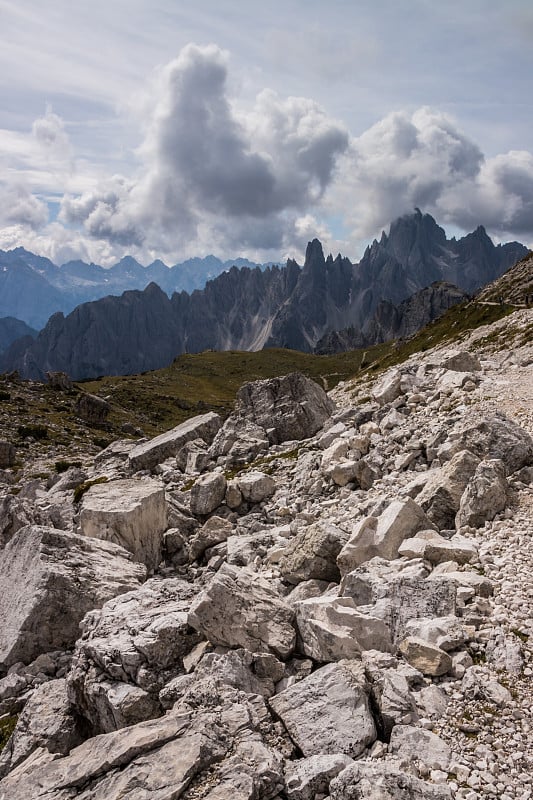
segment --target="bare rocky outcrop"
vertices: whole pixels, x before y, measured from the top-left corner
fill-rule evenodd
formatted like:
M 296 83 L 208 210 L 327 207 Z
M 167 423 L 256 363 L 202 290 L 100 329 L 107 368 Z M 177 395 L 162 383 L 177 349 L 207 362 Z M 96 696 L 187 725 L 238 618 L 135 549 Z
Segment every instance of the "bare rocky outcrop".
M 161 714 L 162 710 L 158 698 L 159 692 L 169 680 L 184 671 L 183 659 L 201 638 L 188 624 L 188 612 L 195 592 L 194 586 L 178 579 L 159 580 L 153 578 L 138 589 L 115 598 L 104 605 L 101 609 L 90 612 L 83 620 L 69 678 L 69 694 L 76 712 L 85 718 L 93 733 L 109 732 Z
M 71 654 L 61 649 L 13 664 L 0 680 L 0 714 L 20 714 L 20 721 L 1 761 L 0 796 L 26 799 L 29 785 L 37 800 L 117 800 L 122 797 L 205 799 L 336 800 L 472 800 L 489 797 L 524 800 L 533 789 L 530 757 L 532 633 L 531 567 L 533 534 L 528 434 L 533 428 L 533 348 L 524 340 L 531 321 L 521 312 L 520 347 L 505 353 L 488 352 L 494 337 L 480 332 L 480 346 L 472 356 L 468 340 L 414 356 L 376 380 L 369 375 L 334 391 L 337 409 L 316 433 L 297 443 L 269 443 L 267 429 L 236 415 L 216 436 L 220 452 L 194 438 L 151 468 L 166 491 L 165 561 L 155 567 L 155 577 L 87 612 Z M 62 506 L 61 523 L 78 524 L 70 499 L 75 474 L 19 481 L 17 501 L 34 516 Z M 116 495 L 129 470 L 128 453 L 137 446 L 118 443 L 93 466 L 83 463 L 83 481 L 105 474 Z M 221 483 L 216 508 L 201 514 L 193 487 Z M 110 546 L 95 539 L 70 535 L 66 561 L 77 559 L 80 542 Z M 66 735 L 74 719 L 85 741 L 71 752 Z M 365 463 L 372 480 L 353 478 L 352 465 Z M 509 340 L 510 318 L 498 324 Z M 346 481 L 330 470 L 344 465 Z M 131 483 L 139 487 L 148 476 L 138 476 Z

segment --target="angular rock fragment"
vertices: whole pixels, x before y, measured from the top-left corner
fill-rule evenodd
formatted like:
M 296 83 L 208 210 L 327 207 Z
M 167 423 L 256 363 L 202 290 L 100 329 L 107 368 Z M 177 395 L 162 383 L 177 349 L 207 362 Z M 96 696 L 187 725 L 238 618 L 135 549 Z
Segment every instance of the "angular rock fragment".
M 150 470 L 171 456 L 176 456 L 186 443 L 195 439 L 201 439 L 210 445 L 223 422 L 218 414 L 210 412 L 185 421 L 171 430 L 133 448 L 129 455 L 129 465 L 132 470 Z
M 179 579 L 151 579 L 137 590 L 121 595 L 86 616 L 81 626 L 82 634 L 77 644 L 68 680 L 70 696 L 78 712 L 84 716 L 95 732 L 108 732 L 160 714 L 161 709 L 157 699 L 159 691 L 170 678 L 183 671 L 183 658 L 198 642 L 200 637 L 188 624 L 188 613 L 195 590 L 193 586 Z
M 393 729 L 389 746 L 389 752 L 396 755 L 400 758 L 410 761 L 420 761 L 430 769 L 441 770 L 447 773 L 451 764 L 452 754 L 450 746 L 436 734 L 411 725 L 398 725 Z
M 221 517 L 215 516 L 211 516 L 206 522 L 193 536 L 189 544 L 189 558 L 193 562 L 204 554 L 205 550 L 221 542 L 226 541 L 231 534 L 234 526 L 227 520 Z
M 134 560 L 145 564 L 149 570 L 155 569 L 161 561 L 163 533 L 167 526 L 167 517 L 164 486 L 155 480 L 146 480 L 124 479 L 91 486 L 83 496 L 79 519 L 79 532 L 85 536 L 109 541 L 121 546 L 132 553 Z
M 414 637 L 407 637 L 400 643 L 399 650 L 407 661 L 424 675 L 439 676 L 449 672 L 452 666 L 452 659 L 447 653 L 435 645 L 432 645 L 422 639 Z
M 506 478 L 505 464 L 499 459 L 482 460 L 478 465 L 474 474 L 467 485 L 460 500 L 460 505 L 455 520 L 456 528 L 466 525 L 473 527 L 481 527 L 486 520 L 492 520 L 498 512 L 504 509 L 507 501 L 508 486 Z
M 285 549 L 279 563 L 279 569 L 284 579 L 294 584 L 311 579 L 330 581 L 338 581 L 340 577 L 339 569 L 336 560 L 347 539 L 347 534 L 333 524 L 326 526 L 322 524 L 314 524 L 304 529 L 291 539 Z
M 273 495 L 276 489 L 276 484 L 274 480 L 271 476 L 259 471 L 253 471 L 242 474 L 235 480 L 244 500 L 249 503 L 255 504 L 259 503 Z
M 342 753 L 352 757 L 358 756 L 376 737 L 376 728 L 369 706 L 364 671 L 360 663 L 355 661 L 344 661 L 339 663 L 326 665 L 269 700 L 270 705 L 276 715 L 280 717 L 294 742 L 306 757 Z
M 28 663 L 41 653 L 71 648 L 79 635 L 79 622 L 87 611 L 98 608 L 111 598 L 140 586 L 146 575 L 145 567 L 131 561 L 130 553 L 115 544 L 49 528 L 29 526 L 19 530 L 0 554 L 0 620 L 0 664 L 10 665 L 20 661 Z
M 207 473 L 197 479 L 191 489 L 190 507 L 192 513 L 198 516 L 206 516 L 219 507 L 224 500 L 227 483 L 226 479 L 222 473 Z
M 291 440 L 301 440 L 313 436 L 323 425 L 335 408 L 334 403 L 320 386 L 300 373 L 292 373 L 282 377 L 252 382 L 243 385 L 237 394 L 235 415 L 258 425 L 266 431 L 270 444 L 276 444 Z
M 475 454 L 478 458 L 501 459 L 504 463 L 508 475 L 520 469 L 533 463 L 533 440 L 529 434 L 516 423 L 502 413 L 497 413 L 491 416 L 480 419 L 474 416 L 469 416 L 461 420 L 451 431 L 447 428 L 443 429 L 435 441 L 438 447 L 437 454 L 440 459 L 451 459 L 458 451 L 467 450 Z
M 214 644 L 231 647 L 242 647 L 253 653 L 270 652 L 285 660 L 293 652 L 295 641 L 294 612 L 281 598 L 268 582 L 247 569 L 224 564 L 207 586 L 195 599 L 191 606 L 188 620 L 190 625 L 200 632 Z
M 455 524 L 455 516 L 458 510 L 463 492 L 479 464 L 479 458 L 468 450 L 461 450 L 454 455 L 450 461 L 441 468 L 431 472 L 428 481 L 415 500 L 424 509 L 431 520 L 440 530 L 453 528 Z
M 391 652 L 393 648 L 390 629 L 382 619 L 368 612 L 363 614 L 355 605 L 352 598 L 316 597 L 295 604 L 296 618 L 304 653 L 318 662 L 325 662 L 356 658 L 364 650 L 375 650 Z
M 410 498 L 395 500 L 387 507 L 379 517 L 368 517 L 358 524 L 354 532 L 339 554 L 337 561 L 340 570 L 343 575 L 369 560 L 377 556 L 388 559 L 395 559 L 398 555 L 398 548 L 405 539 L 413 536 L 418 531 L 432 528 L 433 524 L 417 503 Z
M 285 771 L 285 790 L 288 800 L 314 800 L 317 795 L 326 794 L 331 780 L 354 761 L 349 756 L 341 754 L 332 754 L 330 755 L 320 755 L 288 762 Z
M 68 697 L 66 679 L 57 679 L 41 684 L 32 695 L 18 719 L 16 727 L 8 743 L 0 755 L 0 779 L 25 759 L 37 748 L 44 748 L 50 752 L 65 755 L 83 741 L 85 730 L 79 718 L 74 714 Z
M 390 763 L 386 760 L 378 763 L 357 762 L 347 768 L 330 782 L 330 800 L 451 800 L 452 796 L 451 789 L 444 785 L 437 785 L 420 779 L 398 769 L 397 763 Z

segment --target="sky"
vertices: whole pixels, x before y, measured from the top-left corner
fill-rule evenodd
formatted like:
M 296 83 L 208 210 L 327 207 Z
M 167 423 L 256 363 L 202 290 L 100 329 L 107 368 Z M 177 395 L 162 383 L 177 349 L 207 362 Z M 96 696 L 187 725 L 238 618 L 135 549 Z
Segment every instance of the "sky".
M 308 239 L 319 237 L 327 250 L 358 260 L 367 244 L 400 215 L 420 208 L 457 237 L 483 224 L 495 241 L 518 240 L 533 247 L 533 5 L 530 0 L 273 0 L 64 0 L 0 0 L 0 249 L 22 246 L 60 263 L 79 258 L 109 266 L 128 253 L 146 265 L 158 257 L 169 265 L 193 256 L 246 257 L 259 261 L 301 258 Z

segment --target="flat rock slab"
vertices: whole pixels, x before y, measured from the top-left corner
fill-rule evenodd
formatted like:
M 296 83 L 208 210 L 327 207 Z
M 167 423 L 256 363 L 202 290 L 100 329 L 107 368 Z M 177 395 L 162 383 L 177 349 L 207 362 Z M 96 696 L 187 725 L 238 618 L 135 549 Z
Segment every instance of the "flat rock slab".
M 189 441 L 196 439 L 203 439 L 207 444 L 211 443 L 222 424 L 220 416 L 213 411 L 190 419 L 163 434 L 136 446 L 129 454 L 129 465 L 132 470 L 150 470 L 168 458 L 177 455 L 181 448 Z
M 306 757 L 328 754 L 344 754 L 354 758 L 376 739 L 376 728 L 369 706 L 363 669 L 360 662 L 345 661 L 340 663 L 328 664 L 270 699 L 269 703 L 275 714 L 280 717 L 292 739 Z
M 225 564 L 212 579 L 201 594 L 193 601 L 189 615 L 189 624 L 216 645 L 231 647 L 242 647 L 253 653 L 270 652 L 283 659 L 289 657 L 294 649 L 296 634 L 294 623 L 294 612 L 282 599 L 268 582 L 249 570 Z
M 123 547 L 130 552 L 135 560 L 145 564 L 149 570 L 155 569 L 161 561 L 162 540 L 163 534 L 167 527 L 167 515 L 164 486 L 156 480 L 146 480 L 124 479 L 92 486 L 83 497 L 79 520 L 79 532 L 85 536 L 110 541 Z
M 0 555 L 0 663 L 9 666 L 19 661 L 29 663 L 42 653 L 70 649 L 79 636 L 79 623 L 87 611 L 100 607 L 111 598 L 140 586 L 146 575 L 145 567 L 132 561 L 129 552 L 115 544 L 41 526 L 27 526 L 17 532 Z

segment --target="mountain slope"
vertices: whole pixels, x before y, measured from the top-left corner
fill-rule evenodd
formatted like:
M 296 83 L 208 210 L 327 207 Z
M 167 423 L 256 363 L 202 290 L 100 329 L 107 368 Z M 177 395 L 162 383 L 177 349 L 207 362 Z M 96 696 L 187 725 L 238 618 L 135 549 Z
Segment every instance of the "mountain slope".
M 285 347 L 310 353 L 324 334 L 354 325 L 360 328 L 384 300 L 397 305 L 418 290 L 453 273 L 460 287 L 469 290 L 500 274 L 527 251 L 518 242 L 495 247 L 482 228 L 462 240 L 448 240 L 433 218 L 418 211 L 393 223 L 389 234 L 374 242 L 357 266 L 341 256 L 325 259 L 320 242 L 316 239 L 309 243 L 303 268 L 291 260 L 285 268 L 232 269 L 209 282 L 203 291 L 174 294 L 170 299 L 153 284 L 142 292 L 131 292 L 80 306 L 65 318 L 60 314 L 53 316 L 36 341 L 21 354 L 19 346 L 5 355 L 0 368 L 17 369 L 25 377 L 42 377 L 46 370 L 63 370 L 77 380 L 104 374 L 128 374 L 162 366 L 180 353 L 216 349 L 258 350 L 264 347 Z M 122 269 L 135 271 L 135 265 L 122 261 Z

